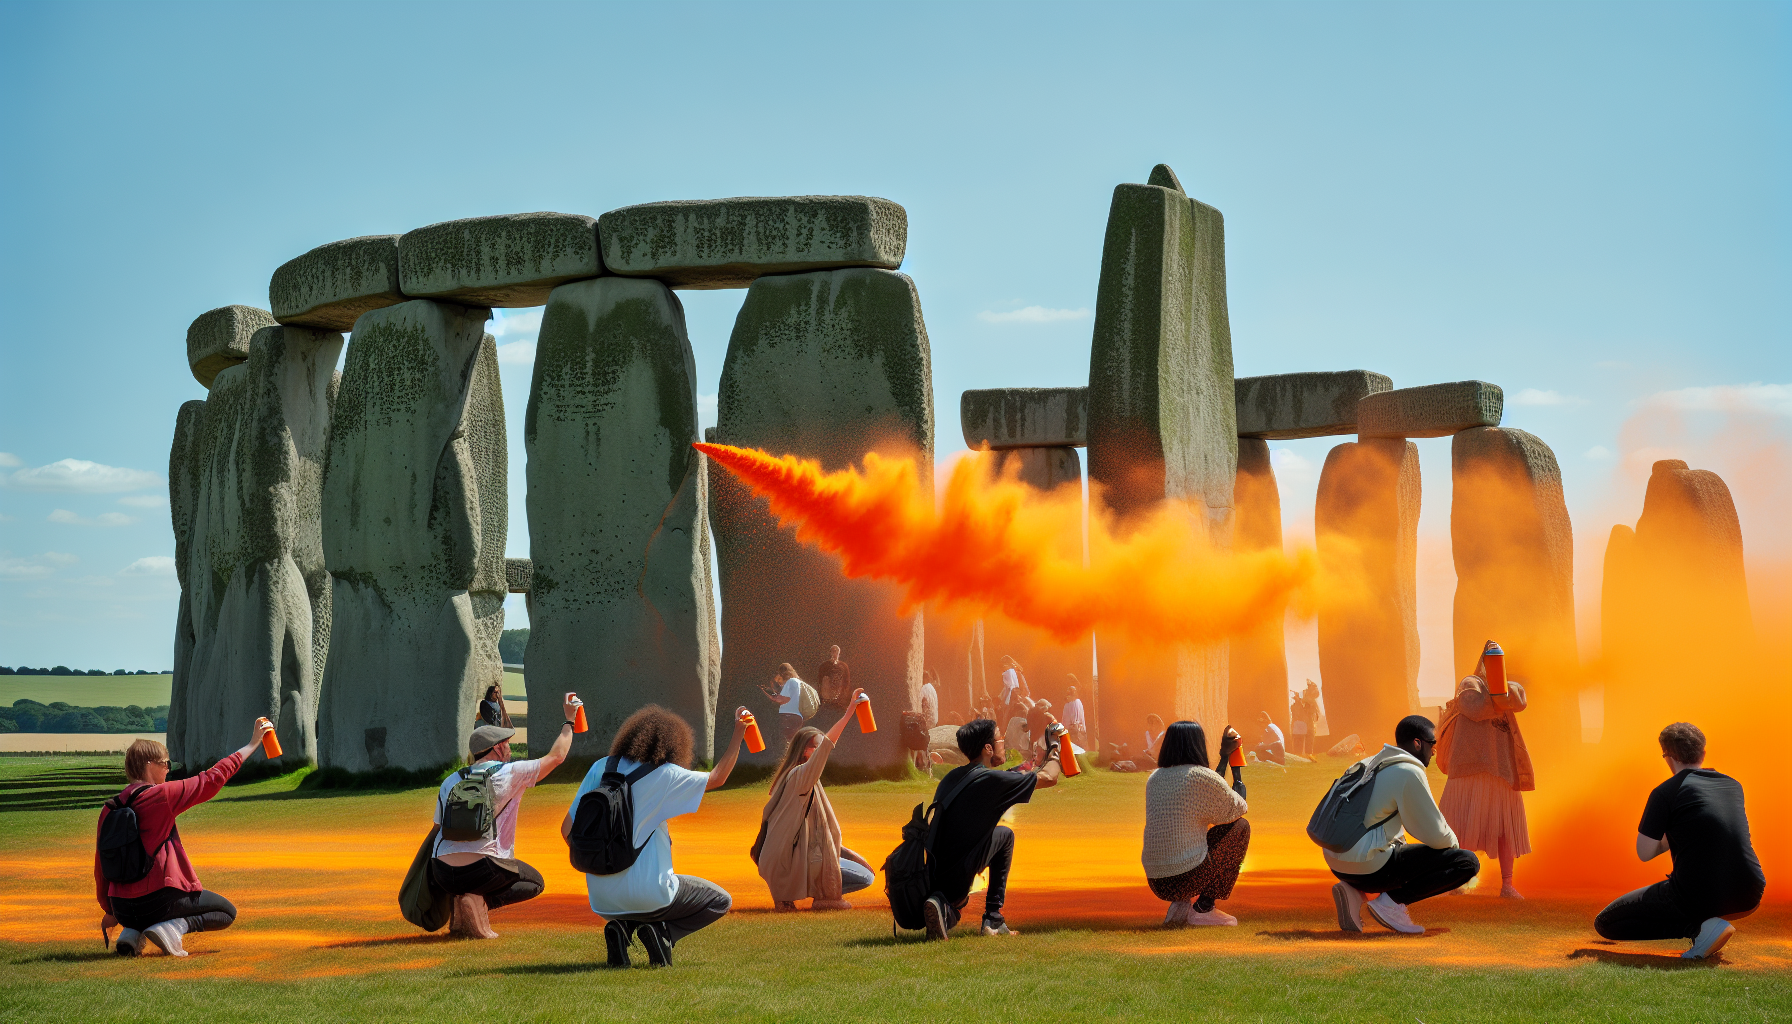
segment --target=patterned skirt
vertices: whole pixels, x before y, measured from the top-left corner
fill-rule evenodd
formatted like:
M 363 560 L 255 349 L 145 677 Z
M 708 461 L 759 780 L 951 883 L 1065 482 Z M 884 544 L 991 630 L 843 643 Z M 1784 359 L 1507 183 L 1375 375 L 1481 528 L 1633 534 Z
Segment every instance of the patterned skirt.
M 1173 876 L 1147 879 L 1150 889 L 1157 898 L 1170 902 L 1174 902 L 1204 897 L 1210 900 L 1222 900 L 1230 897 L 1248 847 L 1250 832 L 1249 820 L 1241 818 L 1233 822 L 1212 827 L 1207 832 L 1208 854 L 1204 861 L 1191 870 Z
M 1438 806 L 1455 835 L 1461 848 L 1497 856 L 1501 837 L 1510 839 L 1514 855 L 1531 853 L 1523 796 L 1497 775 L 1480 773 L 1466 776 L 1449 776 Z

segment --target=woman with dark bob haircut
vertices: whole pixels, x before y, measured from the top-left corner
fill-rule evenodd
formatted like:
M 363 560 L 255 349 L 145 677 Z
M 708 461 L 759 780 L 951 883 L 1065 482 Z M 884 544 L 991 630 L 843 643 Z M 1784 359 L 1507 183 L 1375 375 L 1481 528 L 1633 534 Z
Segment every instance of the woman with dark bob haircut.
M 1230 897 L 1248 846 L 1250 828 L 1243 816 L 1249 811 L 1241 778 L 1229 789 L 1222 776 L 1209 767 L 1207 741 L 1203 727 L 1194 721 L 1179 721 L 1169 725 L 1158 754 L 1158 765 L 1146 783 L 1146 810 L 1142 862 L 1152 892 L 1170 904 L 1164 922 L 1165 927 L 1236 925 L 1238 919 L 1215 908 L 1215 902 Z M 1221 738 L 1218 764 L 1225 765 L 1241 738 L 1229 725 Z

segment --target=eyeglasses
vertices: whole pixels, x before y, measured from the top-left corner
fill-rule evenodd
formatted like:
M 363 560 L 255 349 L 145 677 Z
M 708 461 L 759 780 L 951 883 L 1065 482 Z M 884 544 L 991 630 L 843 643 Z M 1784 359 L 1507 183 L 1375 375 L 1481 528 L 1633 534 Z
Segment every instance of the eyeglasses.
M 170 769 L 174 763 L 168 759 L 162 759 L 160 760 L 154 760 L 147 762 L 148 764 L 159 765 Z

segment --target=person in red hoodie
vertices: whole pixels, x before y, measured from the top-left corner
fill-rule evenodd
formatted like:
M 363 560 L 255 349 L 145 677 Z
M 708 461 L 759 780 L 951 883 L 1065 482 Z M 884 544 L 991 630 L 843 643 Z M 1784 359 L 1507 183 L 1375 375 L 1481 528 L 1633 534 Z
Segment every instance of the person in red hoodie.
M 108 882 L 103 873 L 97 845 L 94 862 L 96 896 L 104 915 L 100 924 L 103 937 L 114 926 L 123 925 L 115 946 L 119 955 L 138 955 L 144 936 L 171 956 L 186 957 L 181 938 L 186 933 L 227 928 L 236 918 L 236 907 L 223 896 L 204 889 L 182 845 L 175 820 L 177 815 L 214 797 L 274 727 L 263 718 L 256 723 L 251 741 L 195 777 L 168 783 L 170 763 L 166 746 L 153 740 L 139 739 L 126 751 L 125 766 L 129 784 L 116 800 L 128 800 L 138 818 L 141 843 L 154 860 L 148 874 L 135 883 Z M 103 830 L 112 801 L 101 809 L 98 828 Z

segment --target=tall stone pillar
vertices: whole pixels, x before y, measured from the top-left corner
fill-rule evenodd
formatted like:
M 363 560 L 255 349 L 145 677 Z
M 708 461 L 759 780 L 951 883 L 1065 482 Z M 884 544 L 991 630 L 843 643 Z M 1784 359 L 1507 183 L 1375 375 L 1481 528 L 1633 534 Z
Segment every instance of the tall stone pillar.
M 191 506 L 186 552 L 192 646 L 184 686 L 180 744 L 188 765 L 197 768 L 241 747 L 256 716 L 274 720 L 286 763 L 315 761 L 318 689 L 331 621 L 330 600 L 321 545 L 320 509 L 324 458 L 330 430 L 335 365 L 343 343 L 341 334 L 298 327 L 268 326 L 254 332 L 246 362 L 232 364 L 216 373 L 192 451 Z
M 730 340 L 719 389 L 717 442 L 816 459 L 829 471 L 859 463 L 870 450 L 917 459 L 922 486 L 930 491 L 934 446 L 930 354 L 918 296 L 909 277 L 892 271 L 854 268 L 758 278 L 752 282 Z M 726 472 L 711 479 L 711 516 L 716 535 L 722 597 L 723 658 L 720 707 L 746 705 L 772 727 L 776 707 L 758 690 L 784 661 L 810 674 L 832 644 L 841 646 L 855 683 L 872 697 L 882 729 L 865 737 L 850 726 L 830 764 L 884 772 L 899 771 L 906 760 L 895 725 L 900 711 L 916 708 L 924 651 L 923 616 L 901 610 L 901 590 L 892 584 L 845 578 L 839 560 L 798 542 L 793 528 L 780 528 L 767 505 Z M 756 759 L 770 763 L 779 752 L 770 748 Z
M 1397 438 L 1367 438 L 1337 445 L 1328 454 L 1319 480 L 1315 512 L 1316 541 L 1322 576 L 1317 622 L 1325 715 L 1334 741 L 1355 732 L 1369 748 L 1392 741 L 1395 724 L 1418 706 L 1417 680 L 1420 650 L 1416 621 L 1416 530 L 1422 494 L 1416 444 Z
M 200 454 L 197 446 L 202 432 L 206 404 L 202 399 L 184 403 L 178 412 L 169 462 L 169 502 L 175 545 L 175 566 L 181 593 L 175 628 L 172 682 L 166 737 L 171 759 L 184 765 L 196 763 L 186 752 L 187 697 L 195 638 L 191 609 L 189 575 L 191 556 L 190 540 L 198 487 Z
M 1258 714 L 1267 712 L 1287 737 L 1290 724 L 1290 702 L 1283 616 L 1278 614 L 1257 623 L 1248 633 L 1233 638 L 1229 645 L 1229 721 L 1250 742 L 1256 742 Z M 1241 436 L 1234 493 L 1236 513 L 1235 549 L 1241 553 L 1283 550 L 1281 505 L 1267 440 Z
M 1457 584 L 1454 602 L 1454 664 L 1456 679 L 1472 673 L 1487 639 L 1497 639 L 1505 650 L 1506 673 L 1525 684 L 1528 706 L 1523 727 L 1538 746 L 1551 749 L 1581 741 L 1579 706 L 1580 673 L 1573 595 L 1573 536 L 1558 464 L 1552 450 L 1536 436 L 1514 428 L 1482 426 L 1459 432 L 1452 439 L 1451 537 Z
M 717 643 L 710 577 L 705 458 L 691 446 L 698 438 L 694 361 L 680 301 L 666 285 L 652 279 L 607 277 L 560 285 L 549 296 L 540 331 L 525 426 L 532 584 L 527 680 L 532 708 L 553 709 L 566 691 L 578 691 L 585 701 L 591 731 L 574 737 L 573 757 L 605 757 L 619 724 L 646 703 L 656 703 L 683 715 L 696 733 L 696 757 L 712 758 L 717 710 L 710 660 Z M 545 753 L 555 736 L 548 728 L 531 730 L 531 754 Z
M 503 678 L 498 648 L 507 585 L 504 544 L 507 526 L 506 443 L 494 339 L 482 332 L 489 309 L 414 299 L 364 313 L 357 320 L 340 386 L 323 489 L 323 544 L 333 584 L 333 626 L 319 713 L 319 748 L 322 764 L 360 771 L 391 767 L 416 771 L 440 767 L 464 757 L 482 687 Z
M 1159 164 L 1146 185 L 1117 185 L 1110 208 L 1097 295 L 1089 380 L 1087 433 L 1092 490 L 1122 522 L 1150 513 L 1169 501 L 1180 502 L 1206 529 L 1215 548 L 1230 549 L 1233 529 L 1233 491 L 1237 457 L 1235 390 L 1226 291 L 1223 218 L 1218 210 L 1187 197 L 1170 168 Z M 1108 738 L 1139 733 L 1146 713 L 1201 720 L 1216 739 L 1228 706 L 1227 644 L 1127 644 L 1104 634 L 1100 644 L 1103 666 L 1100 734 Z

